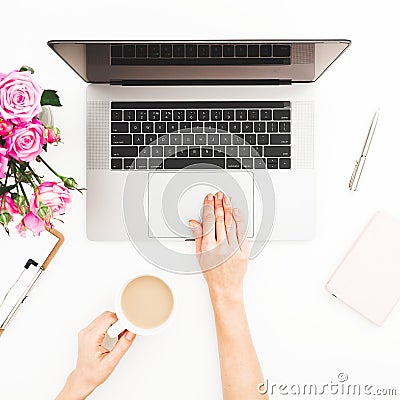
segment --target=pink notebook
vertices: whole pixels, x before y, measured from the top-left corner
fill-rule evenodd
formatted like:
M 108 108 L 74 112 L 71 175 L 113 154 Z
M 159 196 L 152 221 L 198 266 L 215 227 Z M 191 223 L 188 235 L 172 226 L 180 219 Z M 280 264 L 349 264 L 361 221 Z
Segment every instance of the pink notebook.
M 386 212 L 378 212 L 372 218 L 357 239 L 329 280 L 326 286 L 327 290 L 345 303 L 377 325 L 381 326 L 400 299 L 400 221 Z

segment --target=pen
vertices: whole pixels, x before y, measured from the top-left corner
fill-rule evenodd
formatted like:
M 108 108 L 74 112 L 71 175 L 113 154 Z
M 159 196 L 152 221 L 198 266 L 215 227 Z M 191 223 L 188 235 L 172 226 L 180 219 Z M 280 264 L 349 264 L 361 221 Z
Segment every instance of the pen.
M 352 175 L 349 182 L 349 189 L 353 191 L 357 189 L 360 178 L 365 164 L 367 155 L 374 135 L 379 115 L 379 108 L 375 113 L 370 126 L 360 157 L 356 162 Z

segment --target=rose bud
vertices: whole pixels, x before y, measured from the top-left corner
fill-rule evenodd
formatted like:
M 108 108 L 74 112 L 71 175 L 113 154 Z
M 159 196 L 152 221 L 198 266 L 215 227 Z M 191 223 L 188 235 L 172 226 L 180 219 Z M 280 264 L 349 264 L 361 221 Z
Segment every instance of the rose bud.
M 77 185 L 78 186 L 75 180 L 71 177 L 69 178 L 65 177 L 61 177 L 63 184 L 64 182 L 65 187 L 72 190 L 77 189 Z
M 4 211 L 0 213 L 0 223 L 5 229 L 8 235 L 9 231 L 7 227 L 7 226 L 12 219 L 12 216 L 6 211 Z
M 0 118 L 0 136 L 4 137 L 5 136 L 9 134 L 13 129 L 13 124 L 9 121 L 2 118 Z
M 58 128 L 54 127 L 47 127 L 44 132 L 44 134 L 43 134 L 47 142 L 48 143 L 53 144 L 51 143 L 56 143 L 60 142 L 61 138 L 60 137 L 60 131 Z

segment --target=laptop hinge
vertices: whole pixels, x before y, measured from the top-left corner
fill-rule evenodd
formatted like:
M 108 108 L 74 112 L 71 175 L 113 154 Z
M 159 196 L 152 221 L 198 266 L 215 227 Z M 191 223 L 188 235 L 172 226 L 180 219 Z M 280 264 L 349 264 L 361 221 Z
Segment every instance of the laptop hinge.
M 291 85 L 293 80 L 267 79 L 226 79 L 222 80 L 204 79 L 200 80 L 114 80 L 110 82 L 110 85 L 127 86 L 250 86 L 255 85 L 262 86 L 267 85 L 271 86 L 284 85 Z

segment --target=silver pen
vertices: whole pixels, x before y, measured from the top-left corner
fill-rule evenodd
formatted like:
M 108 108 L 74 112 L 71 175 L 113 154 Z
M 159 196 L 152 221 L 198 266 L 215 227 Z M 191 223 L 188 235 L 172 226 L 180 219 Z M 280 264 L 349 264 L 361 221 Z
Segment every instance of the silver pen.
M 356 162 L 352 175 L 349 182 L 349 190 L 356 191 L 366 160 L 367 155 L 374 135 L 378 120 L 379 114 L 379 108 L 375 113 L 370 126 L 360 157 Z

